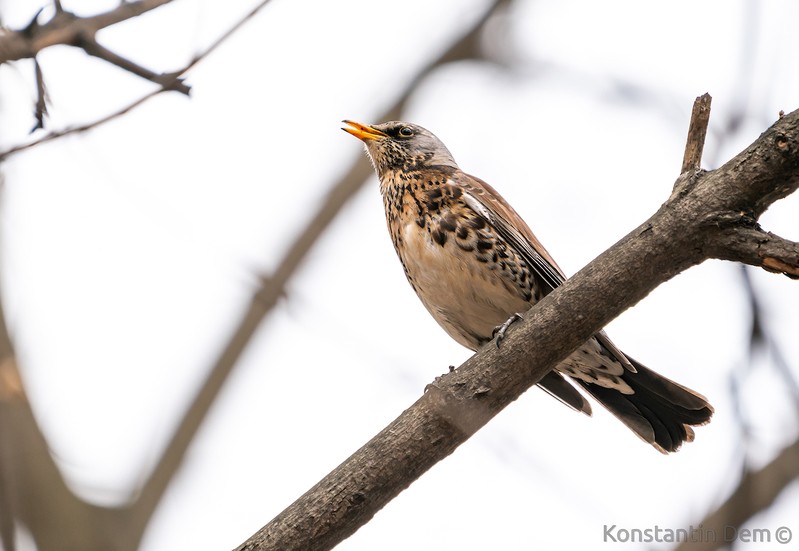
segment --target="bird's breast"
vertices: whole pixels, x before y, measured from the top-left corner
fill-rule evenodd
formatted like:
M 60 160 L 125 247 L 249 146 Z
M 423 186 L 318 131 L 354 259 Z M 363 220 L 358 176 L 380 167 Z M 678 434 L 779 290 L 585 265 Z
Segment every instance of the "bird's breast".
M 406 189 L 402 197 L 395 197 L 393 204 L 386 203 L 387 220 L 392 239 L 409 281 L 425 306 L 434 318 L 454 339 L 468 348 L 475 349 L 492 338 L 493 329 L 513 314 L 529 309 L 535 291 L 529 268 L 487 222 L 463 203 L 459 190 L 441 185 L 435 188 L 420 186 L 418 190 Z

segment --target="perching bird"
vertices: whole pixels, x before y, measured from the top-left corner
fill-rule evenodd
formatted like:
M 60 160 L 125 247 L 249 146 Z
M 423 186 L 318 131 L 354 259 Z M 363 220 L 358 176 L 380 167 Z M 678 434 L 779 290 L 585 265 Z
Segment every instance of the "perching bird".
M 434 134 L 416 124 L 395 121 L 369 126 L 346 120 L 345 131 L 362 140 L 378 176 L 390 235 L 408 280 L 431 315 L 453 339 L 473 351 L 493 339 L 498 327 L 502 334 L 512 320 L 565 281 L 565 275 L 514 209 L 487 183 L 460 170 L 447 148 Z M 704 397 L 656 373 L 621 352 L 603 332 L 598 333 L 542 379 L 539 386 L 574 409 L 591 415 L 590 405 L 569 379 L 585 390 L 639 436 L 663 453 L 676 451 L 683 442 L 694 440 L 692 426 L 707 424 L 714 410 Z

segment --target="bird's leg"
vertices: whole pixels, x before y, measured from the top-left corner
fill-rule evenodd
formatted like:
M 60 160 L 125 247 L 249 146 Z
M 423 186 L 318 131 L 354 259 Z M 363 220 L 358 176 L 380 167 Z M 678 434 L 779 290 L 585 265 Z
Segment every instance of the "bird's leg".
M 503 323 L 499 326 L 495 327 L 492 333 L 492 338 L 496 336 L 496 343 L 498 349 L 500 344 L 505 337 L 505 333 L 512 324 L 517 321 L 524 320 L 520 313 L 514 313 Z

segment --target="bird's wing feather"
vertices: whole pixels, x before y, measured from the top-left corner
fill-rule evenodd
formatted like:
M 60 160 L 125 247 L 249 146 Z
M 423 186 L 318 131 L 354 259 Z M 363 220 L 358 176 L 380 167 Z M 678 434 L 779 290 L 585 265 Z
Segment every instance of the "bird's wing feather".
M 481 216 L 516 250 L 523 256 L 544 286 L 545 295 L 565 282 L 566 276 L 524 221 L 501 195 L 492 187 L 481 179 L 464 173 L 459 173 L 457 182 L 464 188 L 464 200 L 469 207 Z M 602 346 L 629 371 L 636 373 L 636 369 L 626 356 L 609 338 L 603 330 L 594 335 Z
M 462 173 L 462 181 L 457 182 L 464 188 L 464 200 L 469 207 L 480 215 L 516 250 L 523 256 L 545 287 L 544 292 L 548 293 L 563 283 L 566 278 L 563 272 L 523 220 L 507 202 L 490 185 L 476 177 Z

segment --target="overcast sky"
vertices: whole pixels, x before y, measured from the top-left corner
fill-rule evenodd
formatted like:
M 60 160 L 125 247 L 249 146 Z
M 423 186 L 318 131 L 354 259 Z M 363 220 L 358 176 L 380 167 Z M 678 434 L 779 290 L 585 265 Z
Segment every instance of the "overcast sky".
M 75 491 L 102 504 L 116 503 L 143 478 L 242 312 L 261 275 L 269 273 L 334 181 L 362 151 L 361 143 L 339 130 L 343 118 L 369 123 L 401 94 L 409 79 L 482 14 L 485 1 L 274 1 L 225 45 L 188 73 L 193 95 L 163 94 L 106 126 L 16 155 L 3 165 L 1 280 L 3 299 L 31 400 L 47 438 Z M 421 82 L 402 116 L 438 134 L 464 170 L 487 180 L 511 202 L 567 273 L 572 274 L 647 218 L 667 199 L 680 167 L 692 101 L 706 91 L 714 97 L 704 168 L 714 168 L 748 145 L 784 111 L 799 108 L 799 71 L 795 59 L 796 2 L 520 0 L 485 34 L 492 59 L 443 66 Z M 603 526 L 683 528 L 725 499 L 739 473 L 741 444 L 730 392 L 731 372 L 741 372 L 743 410 L 751 425 L 751 463 L 759 467 L 797 436 L 797 413 L 767 357 L 746 372 L 748 317 L 738 266 L 708 261 L 660 287 L 607 328 L 617 345 L 652 368 L 706 395 L 717 409 L 713 421 L 676 455 L 661 456 L 598 406 L 592 419 L 574 413 L 536 389 L 528 392 L 453 454 L 416 482 L 338 549 L 346 550 L 591 548 L 632 549 L 632 544 L 603 542 Z M 207 420 L 146 535 L 143 549 L 230 549 L 242 542 L 414 402 L 429 381 L 470 356 L 432 321 L 407 284 L 387 233 L 375 176 L 341 213 L 289 286 L 287 297 L 268 316 Z M 102 44 L 159 72 L 181 67 L 254 5 L 255 1 L 180 1 L 100 33 Z M 151 84 L 65 46 L 43 51 L 39 59 L 50 90 L 50 128 L 91 121 L 150 91 Z M 754 269 L 750 272 L 768 312 L 766 322 L 795 371 L 799 369 L 799 283 Z M 31 63 L 0 67 L 4 148 L 28 139 L 35 93 Z M 799 491 L 795 482 L 770 512 L 751 521 L 754 528 L 799 527 Z M 799 239 L 799 196 L 777 202 L 761 220 L 766 230 Z M 7 0 L 2 5 L 5 24 L 15 29 L 29 22 L 36 3 Z M 87 15 L 112 7 L 115 1 L 62 2 Z M 745 115 L 733 133 L 723 132 L 735 112 Z

